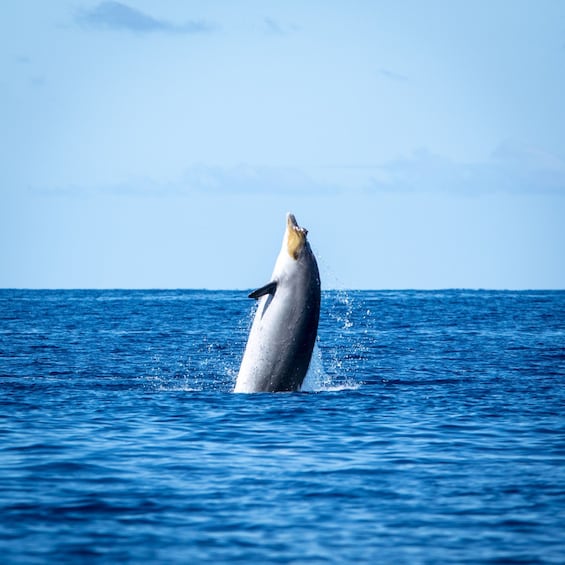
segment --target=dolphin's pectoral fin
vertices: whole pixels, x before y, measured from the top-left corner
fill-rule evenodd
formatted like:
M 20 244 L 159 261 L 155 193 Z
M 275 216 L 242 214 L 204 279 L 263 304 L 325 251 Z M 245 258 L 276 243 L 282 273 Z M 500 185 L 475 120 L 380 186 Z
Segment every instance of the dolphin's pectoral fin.
M 274 295 L 277 287 L 277 281 L 272 281 L 267 284 L 254 291 L 247 296 L 250 298 L 257 299 L 267 294 Z

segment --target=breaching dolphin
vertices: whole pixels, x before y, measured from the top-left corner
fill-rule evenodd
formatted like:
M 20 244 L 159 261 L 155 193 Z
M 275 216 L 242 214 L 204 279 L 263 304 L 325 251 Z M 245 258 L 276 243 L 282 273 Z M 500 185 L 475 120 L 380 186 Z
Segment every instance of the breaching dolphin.
M 320 310 L 321 292 L 319 272 L 316 260 L 307 239 L 307 229 L 298 226 L 294 215 L 288 213 L 287 224 L 281 248 L 269 283 L 251 293 L 249 297 L 259 301 L 234 390 L 241 393 L 295 391 L 300 389 L 308 369 L 317 334 Z

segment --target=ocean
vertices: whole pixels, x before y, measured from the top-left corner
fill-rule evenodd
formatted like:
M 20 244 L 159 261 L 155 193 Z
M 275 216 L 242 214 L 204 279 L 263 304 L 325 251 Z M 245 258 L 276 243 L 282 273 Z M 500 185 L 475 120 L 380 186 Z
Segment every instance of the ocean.
M 4 564 L 83 563 L 565 563 L 565 291 L 323 291 L 318 342 L 302 393 L 232 394 L 255 305 L 243 291 L 0 290 L 0 561 Z

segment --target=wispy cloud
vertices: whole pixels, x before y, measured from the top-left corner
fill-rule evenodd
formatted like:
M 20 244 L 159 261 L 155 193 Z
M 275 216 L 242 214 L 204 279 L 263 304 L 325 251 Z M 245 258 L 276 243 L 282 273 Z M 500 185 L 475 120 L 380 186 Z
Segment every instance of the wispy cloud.
M 189 21 L 179 24 L 157 18 L 122 3 L 114 1 L 104 1 L 89 9 L 83 9 L 77 12 L 75 19 L 78 24 L 91 29 L 104 29 L 120 31 L 128 31 L 141 34 L 153 33 L 186 34 L 208 33 L 214 30 L 215 26 L 208 22 L 199 20 Z
M 493 153 L 490 158 L 482 162 L 462 163 L 423 149 L 415 152 L 409 156 L 379 165 L 316 167 L 305 170 L 299 167 L 239 165 L 229 166 L 198 164 L 189 167 L 178 178 L 168 181 L 149 178 L 131 177 L 120 182 L 102 185 L 36 186 L 31 189 L 33 193 L 45 196 L 86 197 L 113 195 L 144 197 L 178 197 L 199 195 L 274 195 L 330 197 L 341 194 L 386 193 L 419 193 L 476 196 L 487 194 L 537 194 L 565 196 L 565 159 L 536 147 L 514 142 L 503 142 Z
M 396 82 L 408 82 L 409 78 L 404 75 L 388 69 L 382 68 L 378 70 L 378 75 L 388 80 Z
M 512 193 L 549 193 L 565 195 L 565 159 L 536 147 L 523 143 L 506 141 L 499 145 L 487 161 L 476 163 L 460 163 L 424 150 L 420 150 L 405 158 L 392 161 L 376 169 L 371 184 L 373 190 L 403 191 L 446 192 L 469 194 L 476 194 L 497 192 Z
M 102 186 L 82 185 L 30 187 L 32 193 L 45 196 L 86 197 L 101 195 L 146 196 L 150 197 L 159 196 L 165 197 L 186 196 L 197 194 L 247 194 L 259 195 L 286 194 L 298 197 L 316 195 L 323 196 L 335 194 L 341 190 L 337 185 L 317 180 L 299 168 L 256 166 L 243 164 L 231 167 L 214 166 L 201 164 L 189 167 L 180 178 L 167 182 L 146 178 L 134 178 L 121 182 Z
M 37 88 L 41 88 L 45 86 L 47 81 L 45 77 L 43 76 L 35 76 L 30 79 L 30 83 L 32 87 Z
M 252 166 L 244 164 L 229 168 L 200 165 L 192 167 L 187 171 L 182 180 L 187 189 L 208 192 L 256 193 L 321 194 L 331 194 L 337 191 L 337 187 L 319 182 L 300 169 L 289 167 L 270 167 Z
M 293 24 L 284 24 L 279 21 L 269 17 L 265 17 L 263 21 L 265 30 L 268 34 L 275 35 L 283 36 L 288 35 L 299 30 L 299 27 Z

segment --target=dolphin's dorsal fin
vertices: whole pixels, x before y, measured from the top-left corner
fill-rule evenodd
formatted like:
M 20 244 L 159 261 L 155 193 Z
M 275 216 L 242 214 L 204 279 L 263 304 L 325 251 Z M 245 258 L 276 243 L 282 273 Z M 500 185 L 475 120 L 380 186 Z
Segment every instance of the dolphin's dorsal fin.
M 249 298 L 257 299 L 265 295 L 270 294 L 274 295 L 277 287 L 277 281 L 272 281 L 267 284 L 255 290 L 248 295 Z

